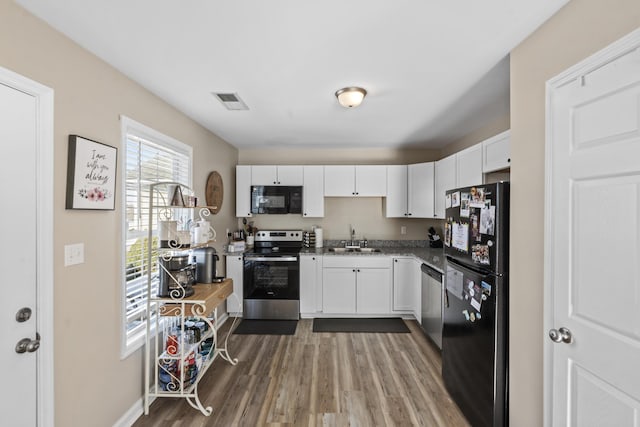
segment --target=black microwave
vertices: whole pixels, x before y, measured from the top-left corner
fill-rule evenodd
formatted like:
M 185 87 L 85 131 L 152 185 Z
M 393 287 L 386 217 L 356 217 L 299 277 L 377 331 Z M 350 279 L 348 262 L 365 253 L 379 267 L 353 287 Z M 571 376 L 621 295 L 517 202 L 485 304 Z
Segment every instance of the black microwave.
M 302 214 L 302 196 L 303 186 L 251 186 L 251 214 Z

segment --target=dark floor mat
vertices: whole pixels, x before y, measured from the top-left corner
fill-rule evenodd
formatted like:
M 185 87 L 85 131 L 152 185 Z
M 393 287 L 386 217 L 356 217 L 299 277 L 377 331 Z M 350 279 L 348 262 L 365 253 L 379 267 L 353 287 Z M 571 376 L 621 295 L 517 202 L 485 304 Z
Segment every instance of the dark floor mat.
M 294 335 L 295 333 L 298 321 L 296 320 L 250 320 L 244 319 L 232 333 L 246 335 L 252 334 L 259 335 Z
M 367 333 L 409 333 L 410 331 L 404 322 L 401 318 L 315 318 L 313 324 L 313 332 L 337 332 L 358 333 L 362 332 Z

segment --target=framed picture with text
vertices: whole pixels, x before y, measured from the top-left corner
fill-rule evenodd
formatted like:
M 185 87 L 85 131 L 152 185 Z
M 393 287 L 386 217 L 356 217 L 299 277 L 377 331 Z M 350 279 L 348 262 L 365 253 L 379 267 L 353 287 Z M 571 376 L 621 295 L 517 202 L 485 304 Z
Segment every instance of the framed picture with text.
M 76 135 L 69 135 L 66 200 L 66 209 L 105 210 L 115 210 L 115 190 L 117 159 L 117 148 Z

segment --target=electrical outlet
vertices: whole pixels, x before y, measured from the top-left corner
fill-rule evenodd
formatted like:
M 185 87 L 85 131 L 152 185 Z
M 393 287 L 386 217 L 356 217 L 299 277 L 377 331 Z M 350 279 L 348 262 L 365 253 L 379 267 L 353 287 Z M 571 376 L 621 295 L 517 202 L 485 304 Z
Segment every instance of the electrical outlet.
M 401 225 L 400 230 L 401 235 L 406 235 L 406 226 L 402 226 Z
M 65 267 L 68 266 L 84 263 L 84 244 L 82 243 L 75 244 L 65 245 L 64 250 L 65 256 L 64 263 Z

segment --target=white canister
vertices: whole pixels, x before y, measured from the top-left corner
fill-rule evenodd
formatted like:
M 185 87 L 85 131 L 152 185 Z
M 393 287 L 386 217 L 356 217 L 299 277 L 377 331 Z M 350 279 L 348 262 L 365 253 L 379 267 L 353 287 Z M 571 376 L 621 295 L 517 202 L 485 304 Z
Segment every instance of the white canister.
M 318 248 L 322 248 L 323 246 L 323 232 L 322 228 L 316 227 L 314 231 L 315 233 L 315 247 Z
M 249 246 L 253 246 L 254 244 L 254 238 L 253 234 L 248 234 L 246 237 L 246 245 Z
M 204 220 L 200 220 L 196 222 L 197 226 L 197 227 L 201 228 L 202 238 L 205 240 L 200 243 L 207 243 L 208 241 L 215 240 L 216 238 L 216 233 L 215 229 L 211 226 L 209 221 Z

